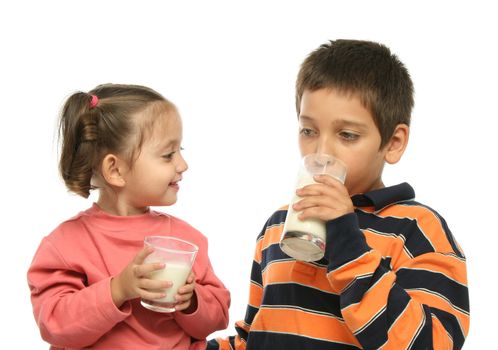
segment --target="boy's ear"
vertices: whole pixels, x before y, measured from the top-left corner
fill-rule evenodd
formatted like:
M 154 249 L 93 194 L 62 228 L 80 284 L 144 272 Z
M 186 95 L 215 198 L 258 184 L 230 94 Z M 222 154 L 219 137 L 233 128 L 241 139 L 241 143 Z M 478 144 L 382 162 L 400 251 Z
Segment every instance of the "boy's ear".
M 125 179 L 124 179 L 123 175 L 125 168 L 125 164 L 120 158 L 113 154 L 107 154 L 104 158 L 101 164 L 101 172 L 102 176 L 107 183 L 112 186 L 119 187 L 123 187 L 126 183 Z
M 409 135 L 409 126 L 405 124 L 398 124 L 396 127 L 390 140 L 385 147 L 385 154 L 384 158 L 386 162 L 390 164 L 394 164 L 398 162 L 403 154 L 405 150 L 408 143 Z

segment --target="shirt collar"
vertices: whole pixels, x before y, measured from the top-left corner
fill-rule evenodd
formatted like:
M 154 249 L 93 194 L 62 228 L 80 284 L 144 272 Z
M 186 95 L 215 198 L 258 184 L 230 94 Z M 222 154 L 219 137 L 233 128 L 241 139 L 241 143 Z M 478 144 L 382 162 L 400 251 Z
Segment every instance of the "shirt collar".
M 413 189 L 409 184 L 405 182 L 400 184 L 375 190 L 362 194 L 354 195 L 352 198 L 353 204 L 357 207 L 369 207 L 373 206 L 376 212 L 390 205 L 403 201 L 414 199 L 415 193 Z

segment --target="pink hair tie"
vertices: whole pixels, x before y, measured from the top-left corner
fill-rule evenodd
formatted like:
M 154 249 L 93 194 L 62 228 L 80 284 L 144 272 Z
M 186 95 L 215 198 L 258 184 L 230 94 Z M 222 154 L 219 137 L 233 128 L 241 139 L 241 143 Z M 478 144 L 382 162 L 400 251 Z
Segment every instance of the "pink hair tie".
M 90 109 L 96 107 L 97 103 L 98 105 L 99 100 L 97 96 L 95 95 L 91 95 L 91 98 L 89 106 L 90 106 Z

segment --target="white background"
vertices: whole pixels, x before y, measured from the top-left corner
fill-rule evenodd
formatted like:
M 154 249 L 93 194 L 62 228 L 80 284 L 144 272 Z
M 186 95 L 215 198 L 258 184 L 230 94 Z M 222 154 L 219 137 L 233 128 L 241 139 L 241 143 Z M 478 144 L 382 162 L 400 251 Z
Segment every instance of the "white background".
M 191 167 L 184 177 L 177 205 L 162 209 L 190 222 L 210 238 L 210 256 L 216 272 L 232 292 L 231 326 L 220 335 L 234 334 L 233 322 L 244 317 L 250 269 L 255 239 L 269 215 L 290 198 L 298 159 L 296 117 L 294 107 L 294 84 L 299 65 L 309 52 L 329 39 L 346 38 L 380 41 L 389 46 L 407 66 L 415 83 L 416 99 L 410 144 L 401 162 L 384 170 L 385 185 L 408 181 L 416 189 L 417 199 L 442 213 L 467 256 L 471 301 L 471 331 L 465 349 L 486 349 L 495 338 L 496 294 L 490 283 L 494 280 L 497 234 L 494 203 L 497 195 L 495 170 L 497 143 L 497 89 L 496 16 L 489 2 L 417 1 L 409 3 L 397 1 L 238 1 L 134 1 L 14 1 L 0 5 L 0 71 L 1 233 L 1 306 L 0 310 L 1 348 L 44 349 L 48 347 L 40 338 L 31 310 L 26 272 L 40 240 L 63 220 L 92 205 L 90 201 L 68 194 L 57 174 L 56 118 L 64 98 L 76 90 L 88 90 L 101 83 L 135 83 L 152 87 L 177 104 L 184 121 L 184 154 Z

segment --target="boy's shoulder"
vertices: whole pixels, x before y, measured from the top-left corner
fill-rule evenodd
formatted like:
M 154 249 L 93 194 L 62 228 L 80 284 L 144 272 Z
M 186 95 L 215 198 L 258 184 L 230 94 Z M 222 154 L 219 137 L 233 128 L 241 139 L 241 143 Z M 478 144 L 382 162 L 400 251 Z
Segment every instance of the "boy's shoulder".
M 453 235 L 446 221 L 440 213 L 428 205 L 419 202 L 413 198 L 399 201 L 386 206 L 378 210 L 362 212 L 375 217 L 373 220 L 363 220 L 365 225 L 366 221 L 372 223 L 377 219 L 379 224 L 373 224 L 378 227 L 386 229 L 393 228 L 393 232 L 404 238 L 406 246 L 414 246 L 414 252 L 420 250 L 420 253 L 433 251 L 437 252 L 453 254 L 464 259 L 464 254 Z

